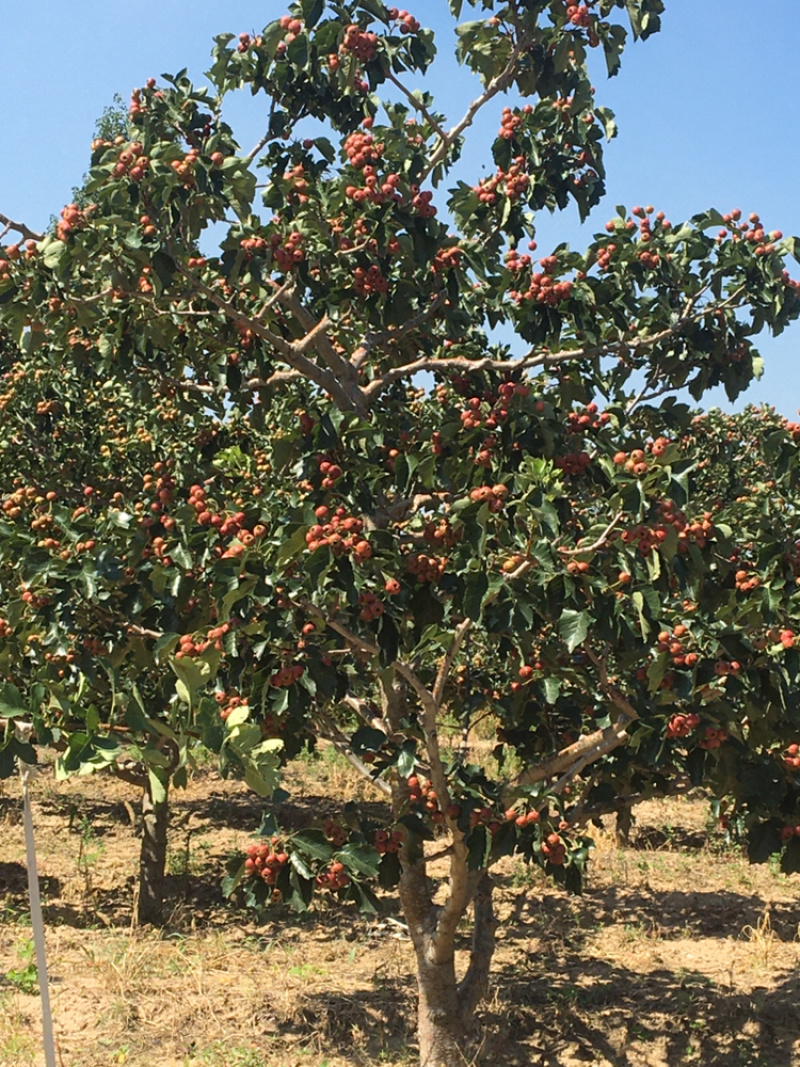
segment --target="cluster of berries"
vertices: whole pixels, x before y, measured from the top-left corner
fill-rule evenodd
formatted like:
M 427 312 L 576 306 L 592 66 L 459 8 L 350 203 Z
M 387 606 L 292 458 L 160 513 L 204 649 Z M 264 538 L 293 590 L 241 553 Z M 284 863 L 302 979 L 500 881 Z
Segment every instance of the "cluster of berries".
M 522 155 L 515 158 L 508 171 L 498 166 L 494 175 L 481 181 L 472 189 L 478 196 L 479 202 L 492 206 L 496 204 L 502 195 L 512 202 L 517 200 L 524 195 L 530 184 L 531 180 L 525 169 L 525 159 Z
M 591 464 L 591 456 L 585 451 L 577 452 L 554 458 L 554 466 L 568 475 L 580 475 Z
M 569 433 L 585 433 L 592 430 L 599 430 L 608 424 L 610 420 L 609 412 L 598 413 L 598 405 L 591 401 L 582 412 L 576 411 L 568 412 L 565 430 Z
M 390 831 L 384 829 L 380 829 L 375 832 L 373 839 L 374 848 L 382 855 L 389 853 L 396 853 L 402 844 L 403 836 L 402 832 L 398 830 Z
M 272 674 L 268 680 L 268 684 L 275 688 L 288 688 L 298 680 L 304 672 L 304 667 L 299 664 L 293 664 L 281 668 Z
M 407 570 L 421 583 L 428 582 L 435 584 L 441 579 L 446 569 L 448 560 L 444 557 L 430 556 L 423 553 L 409 555 L 407 562 Z
M 348 841 L 348 834 L 346 830 L 333 819 L 329 817 L 323 820 L 322 827 L 323 832 L 328 840 L 332 843 L 335 848 L 340 848 Z
M 277 837 L 271 837 L 269 846 L 264 844 L 250 844 L 245 851 L 246 858 L 244 862 L 245 876 L 260 876 L 267 885 L 274 886 L 281 870 L 289 861 L 289 856 L 282 847 Z
M 679 714 L 672 717 L 669 722 L 667 727 L 666 736 L 669 739 L 683 738 L 688 736 L 700 723 L 700 716 L 694 713 L 689 714 Z
M 383 615 L 385 610 L 385 606 L 381 600 L 372 591 L 364 591 L 359 594 L 358 603 L 360 608 L 359 617 L 362 621 L 371 621 Z
M 224 722 L 235 708 L 248 706 L 247 698 L 242 697 L 235 693 L 227 693 L 224 691 L 220 690 L 215 693 L 214 699 L 220 707 L 219 712 L 220 717 Z
M 336 556 L 352 552 L 358 561 L 364 561 L 372 557 L 372 544 L 361 536 L 363 529 L 363 520 L 348 514 L 346 509 L 340 506 L 331 514 L 327 506 L 322 505 L 316 509 L 315 514 L 319 521 L 310 527 L 304 538 L 311 553 L 324 546 L 330 547 Z
M 509 495 L 509 488 L 501 482 L 491 486 L 485 485 L 475 488 L 470 491 L 470 499 L 475 502 L 488 503 L 489 511 L 493 513 L 497 513 L 501 511 Z

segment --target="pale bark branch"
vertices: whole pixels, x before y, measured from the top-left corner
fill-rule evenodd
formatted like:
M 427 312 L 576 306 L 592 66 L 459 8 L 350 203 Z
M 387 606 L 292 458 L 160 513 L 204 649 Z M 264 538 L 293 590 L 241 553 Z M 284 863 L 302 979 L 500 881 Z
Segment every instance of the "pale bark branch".
M 558 547 L 557 550 L 560 556 L 576 556 L 595 551 L 606 544 L 610 535 L 617 525 L 625 512 L 619 511 L 596 540 L 592 544 L 584 546 L 577 546 L 573 549 L 567 549 L 563 547 Z M 512 576 L 516 576 L 516 572 L 512 572 Z
M 315 711 L 313 717 L 321 726 L 325 736 L 340 754 L 344 756 L 359 774 L 385 796 L 391 797 L 392 793 L 391 786 L 385 780 L 375 777 L 370 767 L 354 753 L 346 736 L 327 715 L 319 711 Z
M 19 233 L 24 240 L 32 240 L 38 242 L 42 241 L 45 235 L 29 228 L 25 223 L 12 220 L 4 214 L 0 213 L 0 223 L 4 228 L 0 235 L 0 240 L 11 230 Z
M 452 642 L 439 667 L 432 692 L 433 698 L 437 706 L 441 704 L 448 676 L 463 641 L 472 623 L 471 618 L 465 618 L 455 629 Z

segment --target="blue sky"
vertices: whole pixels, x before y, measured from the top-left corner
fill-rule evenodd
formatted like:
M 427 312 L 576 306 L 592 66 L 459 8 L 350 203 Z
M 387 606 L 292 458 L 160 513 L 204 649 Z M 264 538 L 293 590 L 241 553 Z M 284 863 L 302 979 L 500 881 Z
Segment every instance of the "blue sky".
M 620 134 L 606 150 L 609 194 L 582 232 L 573 211 L 539 219 L 539 246 L 543 252 L 563 239 L 580 248 L 620 204 L 652 203 L 674 222 L 711 206 L 759 212 L 767 228 L 800 236 L 800 198 L 797 181 L 800 159 L 800 66 L 794 58 L 793 27 L 786 0 L 667 0 L 662 33 L 627 50 L 619 77 L 607 82 L 598 55 L 597 100 L 616 111 Z M 0 75 L 0 212 L 40 229 L 59 211 L 86 169 L 95 121 L 117 92 L 127 101 L 131 89 L 153 76 L 187 67 L 191 78 L 201 84 L 214 34 L 257 30 L 285 11 L 285 3 L 238 0 L 103 0 L 6 0 L 2 16 L 3 56 Z M 746 395 L 747 400 L 770 403 L 792 419 L 800 406 L 800 323 L 776 339 L 763 339 L 766 374 Z M 440 109 L 455 121 L 476 91 L 475 82 L 449 60 L 430 82 Z M 246 150 L 262 133 L 263 99 L 237 98 L 228 116 Z M 448 24 L 446 0 L 410 0 L 409 9 L 434 29 Z M 496 130 L 499 102 L 476 130 L 468 155 L 480 177 L 481 147 Z M 447 37 L 440 42 L 441 60 L 449 53 Z M 714 395 L 712 401 L 726 407 L 723 397 Z

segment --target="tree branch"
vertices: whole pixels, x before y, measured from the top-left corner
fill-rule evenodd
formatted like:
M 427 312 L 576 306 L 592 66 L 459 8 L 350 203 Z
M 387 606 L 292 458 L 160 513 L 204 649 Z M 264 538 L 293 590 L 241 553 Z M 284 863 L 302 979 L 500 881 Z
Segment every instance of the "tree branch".
M 461 646 L 462 642 L 472 624 L 471 618 L 465 618 L 455 629 L 453 640 L 438 670 L 432 693 L 434 701 L 437 705 L 441 704 L 448 675 Z
M 42 241 L 45 235 L 32 230 L 25 223 L 13 221 L 5 215 L 0 212 L 0 223 L 5 227 L 0 234 L 0 241 L 11 230 L 19 233 L 24 240 L 32 240 L 38 242 Z

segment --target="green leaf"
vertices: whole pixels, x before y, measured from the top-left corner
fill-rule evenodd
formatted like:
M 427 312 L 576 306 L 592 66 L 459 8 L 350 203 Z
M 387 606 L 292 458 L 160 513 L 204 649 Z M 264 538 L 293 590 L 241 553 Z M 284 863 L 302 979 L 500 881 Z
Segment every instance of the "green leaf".
M 373 878 L 377 877 L 381 856 L 377 849 L 365 844 L 355 844 L 349 843 L 335 853 L 335 858 L 342 862 L 348 870 Z
M 572 652 L 586 639 L 589 629 L 591 618 L 587 610 L 579 612 L 571 609 L 565 609 L 561 615 L 558 626 L 559 633 L 566 644 L 568 651 Z
M 383 731 L 363 724 L 355 733 L 352 737 L 350 743 L 352 749 L 357 755 L 361 755 L 366 752 L 374 753 L 378 752 L 387 740 L 387 736 Z
M 480 619 L 482 603 L 489 588 L 489 581 L 484 569 L 467 571 L 464 576 L 465 590 L 463 604 L 463 614 L 468 618 L 476 622 Z
M 292 848 L 304 857 L 326 863 L 332 858 L 334 851 L 333 847 L 321 830 L 313 829 L 308 829 L 295 833 L 292 838 Z
M 149 790 L 153 803 L 157 806 L 164 804 L 167 798 L 167 790 L 164 782 L 159 774 L 148 765 L 148 774 Z
M 311 29 L 316 25 L 323 13 L 325 5 L 325 0 L 301 0 L 302 17 L 306 25 L 306 29 Z

